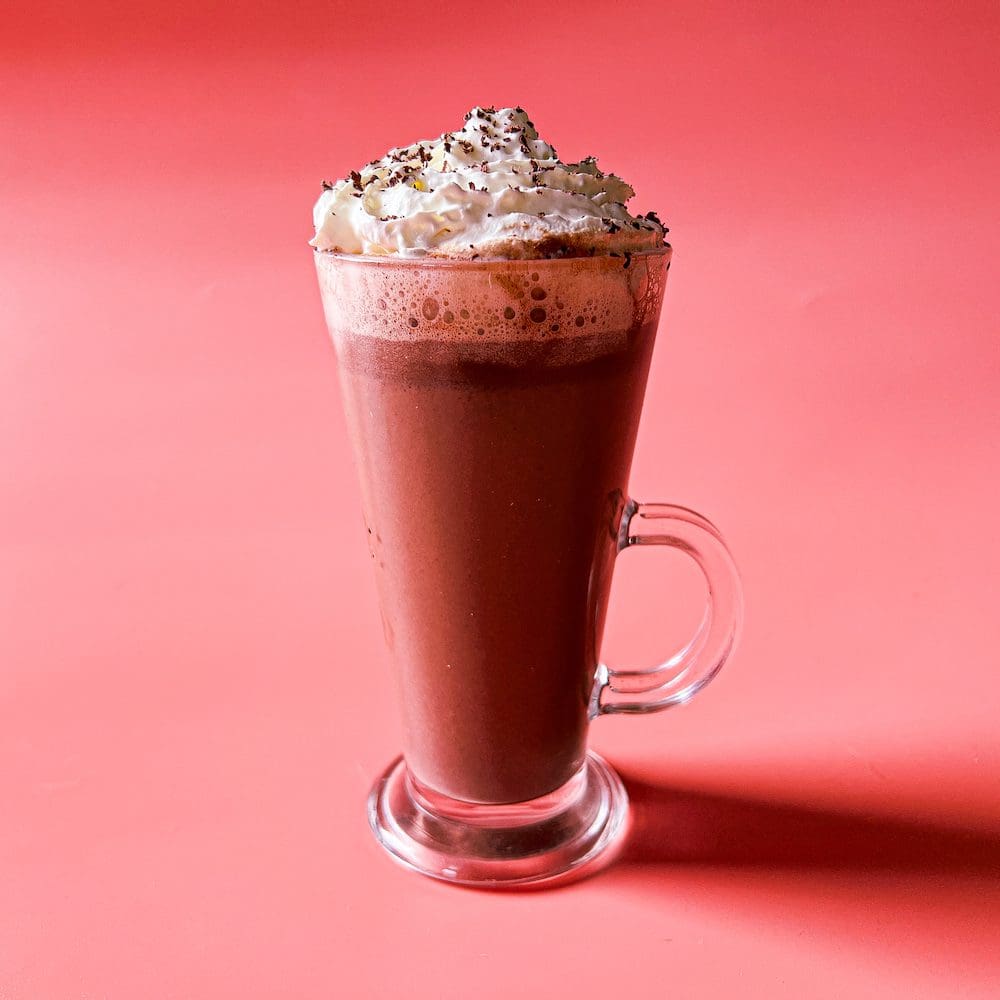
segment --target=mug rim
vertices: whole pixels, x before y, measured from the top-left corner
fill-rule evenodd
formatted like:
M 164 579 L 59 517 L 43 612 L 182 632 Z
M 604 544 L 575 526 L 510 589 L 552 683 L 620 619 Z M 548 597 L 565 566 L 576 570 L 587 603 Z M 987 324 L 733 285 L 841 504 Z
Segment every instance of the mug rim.
M 398 254 L 362 254 L 312 248 L 314 257 L 355 264 L 370 264 L 382 266 L 396 265 L 407 268 L 457 269 L 461 268 L 478 269 L 506 265 L 534 266 L 546 269 L 553 266 L 579 265 L 583 261 L 638 260 L 652 258 L 664 258 L 672 256 L 672 247 L 669 243 L 657 247 L 631 251 L 604 252 L 600 254 L 537 258 L 480 257 L 453 257 L 437 256 L 405 257 Z

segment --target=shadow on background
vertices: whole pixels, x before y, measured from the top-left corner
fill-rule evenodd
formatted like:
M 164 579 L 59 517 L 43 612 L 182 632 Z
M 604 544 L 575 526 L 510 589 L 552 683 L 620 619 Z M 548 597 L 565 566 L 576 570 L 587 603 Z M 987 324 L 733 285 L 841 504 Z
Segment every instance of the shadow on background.
M 1000 952 L 996 945 L 1000 914 L 1000 818 L 964 826 L 921 817 L 918 805 L 910 813 L 887 802 L 883 811 L 792 804 L 767 800 L 767 795 L 714 794 L 672 785 L 669 777 L 634 776 L 620 771 L 632 800 L 632 820 L 629 835 L 606 876 L 655 904 L 648 912 L 670 935 L 690 906 L 720 919 L 722 928 L 733 924 L 762 934 L 772 947 L 841 955 L 841 959 L 902 970 L 921 986 L 920 996 L 1000 996 Z
M 654 784 L 628 776 L 627 771 L 621 773 L 632 802 L 632 828 L 615 866 L 684 865 L 734 866 L 800 870 L 899 873 L 941 873 L 990 876 L 1000 882 L 1000 831 L 958 829 L 920 820 L 831 811 L 752 799 L 708 794 Z

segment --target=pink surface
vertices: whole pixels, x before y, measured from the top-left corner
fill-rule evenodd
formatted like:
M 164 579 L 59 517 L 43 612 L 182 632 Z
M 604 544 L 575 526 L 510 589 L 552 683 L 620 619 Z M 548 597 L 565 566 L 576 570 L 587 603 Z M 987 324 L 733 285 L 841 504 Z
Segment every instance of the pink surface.
M 53 1 L 0 11 L 0 627 L 0 998 L 207 997 L 994 997 L 1000 989 L 1000 767 L 998 387 L 996 5 L 604 4 L 382 5 L 262 4 L 71 5 Z M 592 740 L 629 779 L 637 829 L 623 861 L 599 877 L 552 893 L 500 896 L 451 889 L 396 870 L 373 845 L 362 809 L 369 783 L 397 748 L 397 732 L 334 370 L 305 241 L 319 178 L 342 174 L 396 142 L 440 133 L 475 103 L 522 103 L 563 154 L 598 153 L 668 219 L 677 249 L 633 477 L 636 495 L 696 505 L 724 527 L 745 575 L 748 617 L 742 649 L 721 678 L 689 707 L 656 718 L 600 720 Z M 638 559 L 618 581 L 608 657 L 650 660 L 688 628 L 698 595 L 682 562 Z M 666 631 L 657 624 L 671 604 L 656 570 L 684 597 Z

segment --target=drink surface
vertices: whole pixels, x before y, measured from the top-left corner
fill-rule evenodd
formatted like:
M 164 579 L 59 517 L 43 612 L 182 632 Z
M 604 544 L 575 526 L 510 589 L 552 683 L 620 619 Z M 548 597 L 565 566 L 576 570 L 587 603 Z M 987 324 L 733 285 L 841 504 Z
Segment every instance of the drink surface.
M 512 803 L 545 794 L 569 779 L 583 761 L 589 705 L 617 535 L 662 291 L 661 260 L 642 261 L 629 276 L 620 261 L 560 262 L 541 275 L 527 266 L 437 272 L 428 277 L 400 266 L 389 276 L 377 264 L 337 263 L 317 260 L 339 361 L 347 417 L 360 472 L 364 512 L 388 641 L 400 690 L 407 764 L 418 780 L 438 792 L 467 801 Z M 354 269 L 348 280 L 324 280 L 333 270 Z

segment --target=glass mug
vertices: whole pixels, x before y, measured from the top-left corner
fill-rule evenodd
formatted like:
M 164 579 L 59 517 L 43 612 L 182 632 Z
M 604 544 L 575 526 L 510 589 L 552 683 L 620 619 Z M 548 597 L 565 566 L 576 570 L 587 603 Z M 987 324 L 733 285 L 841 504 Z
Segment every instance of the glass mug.
M 403 755 L 379 778 L 369 798 L 369 819 L 377 840 L 396 860 L 429 876 L 461 884 L 498 887 L 566 878 L 607 858 L 626 830 L 628 798 L 619 776 L 586 746 L 589 723 L 602 714 L 652 712 L 683 703 L 715 676 L 733 650 L 742 617 L 741 587 L 732 558 L 714 525 L 689 509 L 628 499 L 627 482 L 671 251 L 668 247 L 642 253 L 536 260 L 407 259 L 314 253 L 327 324 L 336 349 L 346 415 L 360 480 L 364 514 L 403 724 Z M 649 669 L 615 670 L 600 663 L 599 655 L 614 561 L 619 552 L 636 545 L 672 545 L 696 560 L 708 583 L 707 607 L 699 629 L 683 650 Z

